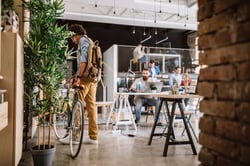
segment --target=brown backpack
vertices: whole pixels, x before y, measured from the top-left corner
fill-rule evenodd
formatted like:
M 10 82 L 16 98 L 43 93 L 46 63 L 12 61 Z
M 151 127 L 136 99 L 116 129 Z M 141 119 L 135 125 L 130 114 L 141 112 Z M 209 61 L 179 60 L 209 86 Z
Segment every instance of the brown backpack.
M 85 69 L 81 77 L 82 80 L 86 82 L 99 82 L 101 78 L 102 66 L 103 62 L 101 49 L 99 46 L 99 42 L 97 39 L 94 43 L 89 37 L 85 36 L 89 41 L 88 56 L 88 61 Z

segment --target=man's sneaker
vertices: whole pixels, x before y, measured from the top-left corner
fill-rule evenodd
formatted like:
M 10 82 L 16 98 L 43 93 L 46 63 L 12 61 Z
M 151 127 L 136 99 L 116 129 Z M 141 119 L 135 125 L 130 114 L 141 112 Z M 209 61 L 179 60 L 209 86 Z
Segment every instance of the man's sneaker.
M 83 140 L 83 143 L 86 144 L 91 144 L 98 145 L 98 140 L 94 140 L 90 138 L 87 138 Z
M 68 137 L 60 139 L 59 138 L 59 142 L 60 142 L 65 145 L 69 145 L 70 144 L 69 135 Z M 75 145 L 79 144 L 79 141 L 76 141 L 72 140 L 73 145 Z
M 139 126 L 139 121 L 138 123 L 135 119 L 135 122 L 136 126 Z

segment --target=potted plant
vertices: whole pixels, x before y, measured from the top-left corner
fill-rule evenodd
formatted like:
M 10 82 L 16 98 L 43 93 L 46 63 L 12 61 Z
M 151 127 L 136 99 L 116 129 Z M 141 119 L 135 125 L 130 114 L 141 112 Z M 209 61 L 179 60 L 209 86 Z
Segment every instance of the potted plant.
M 151 86 L 150 84 L 150 88 L 152 92 L 152 93 L 156 93 L 157 92 L 157 88 L 153 83 Z
M 51 144 L 51 127 L 53 114 L 56 113 L 56 108 L 59 98 L 57 93 L 59 89 L 59 84 L 65 76 L 65 69 L 67 57 L 73 53 L 68 48 L 68 38 L 72 36 L 72 32 L 68 31 L 66 26 L 58 26 L 57 20 L 62 14 L 64 10 L 63 0 L 33 0 L 27 2 L 23 1 L 24 8 L 30 12 L 30 18 L 27 20 L 30 24 L 30 29 L 24 41 L 24 67 L 25 71 L 24 75 L 25 85 L 25 98 L 33 102 L 30 102 L 29 108 L 34 116 L 37 116 L 38 120 L 37 135 L 37 145 L 32 148 L 32 153 L 40 153 L 41 151 L 46 153 L 50 150 L 55 151 L 55 146 Z M 39 161 L 39 165 L 51 165 L 53 161 Z M 33 156 L 34 165 L 37 165 L 37 159 Z
M 119 88 L 119 92 L 123 92 L 126 88 L 126 84 L 124 80 L 121 80 L 118 87 Z

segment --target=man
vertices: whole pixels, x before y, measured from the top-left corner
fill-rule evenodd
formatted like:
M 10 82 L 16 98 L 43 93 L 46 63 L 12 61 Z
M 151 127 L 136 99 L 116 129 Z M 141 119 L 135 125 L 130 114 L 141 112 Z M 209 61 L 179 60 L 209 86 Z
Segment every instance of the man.
M 141 117 L 141 109 L 144 104 L 150 105 L 151 106 L 155 106 L 155 111 L 156 109 L 155 115 L 156 115 L 159 108 L 160 100 L 158 99 L 154 99 L 149 96 L 140 96 L 136 95 L 135 100 L 135 105 L 136 117 L 135 122 L 137 125 L 140 121 Z M 132 85 L 131 84 L 130 90 L 137 92 L 149 92 L 150 90 L 150 86 L 148 83 L 150 79 L 149 76 L 149 70 L 148 68 L 144 68 L 142 72 L 142 77 L 135 80 Z M 161 125 L 160 120 L 159 118 L 157 124 L 160 125 Z M 138 84 L 140 84 L 140 88 L 138 91 Z
M 169 79 L 169 84 L 171 87 L 172 88 L 174 84 L 177 84 L 178 86 L 178 88 L 181 84 L 182 79 L 182 75 L 180 74 L 181 70 L 179 66 L 178 66 L 176 68 L 175 66 L 175 70 L 174 73 L 170 74 Z
M 149 62 L 149 66 L 150 76 L 151 77 L 154 79 L 158 79 L 156 78 L 160 77 L 161 72 L 160 71 L 159 67 L 157 66 L 155 66 L 155 62 L 152 58 Z
M 89 41 L 87 37 L 87 33 L 85 29 L 80 25 L 76 24 L 69 26 L 69 30 L 75 33 L 72 37 L 72 41 L 76 44 L 78 45 L 79 53 L 78 51 L 77 60 L 77 64 L 78 70 L 76 73 L 76 79 L 74 84 L 77 85 L 84 87 L 82 90 L 79 90 L 78 95 L 79 100 L 84 101 L 85 101 L 86 105 L 86 109 L 89 122 L 89 129 L 88 127 L 89 133 L 89 137 L 88 139 L 83 141 L 83 143 L 94 144 L 98 144 L 98 129 L 97 116 L 97 112 L 95 104 L 96 100 L 96 95 L 97 83 L 91 82 L 84 82 L 81 78 L 82 74 L 85 69 L 87 65 L 88 55 L 88 49 L 90 45 Z

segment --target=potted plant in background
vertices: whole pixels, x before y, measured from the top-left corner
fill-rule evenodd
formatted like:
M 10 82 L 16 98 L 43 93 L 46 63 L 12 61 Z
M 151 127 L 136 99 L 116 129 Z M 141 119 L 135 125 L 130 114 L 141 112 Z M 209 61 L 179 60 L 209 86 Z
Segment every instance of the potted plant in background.
M 157 92 L 157 88 L 153 83 L 151 86 L 150 84 L 150 88 L 152 92 L 152 93 L 156 93 Z
M 118 87 L 119 87 L 118 91 L 119 89 L 119 92 L 124 92 L 125 88 L 126 90 L 126 85 L 125 80 L 121 80 Z
M 55 151 L 55 146 L 51 144 L 51 127 L 53 114 L 56 113 L 56 108 L 59 98 L 57 93 L 59 89 L 59 84 L 65 76 L 65 69 L 67 57 L 71 55 L 72 51 L 68 50 L 68 45 L 67 40 L 73 34 L 69 31 L 68 31 L 66 26 L 59 26 L 57 23 L 57 19 L 64 13 L 64 7 L 63 0 L 34 0 L 27 2 L 23 1 L 24 8 L 30 12 L 30 16 L 28 20 L 26 19 L 30 24 L 30 29 L 24 41 L 24 64 L 25 71 L 24 75 L 25 85 L 25 99 L 29 98 L 30 103 L 29 108 L 34 116 L 37 116 L 38 120 L 37 135 L 37 145 L 32 148 L 32 152 L 34 165 L 52 165 L 53 155 L 49 158 L 52 161 L 38 161 L 35 155 L 41 152 L 50 153 L 47 151 Z

